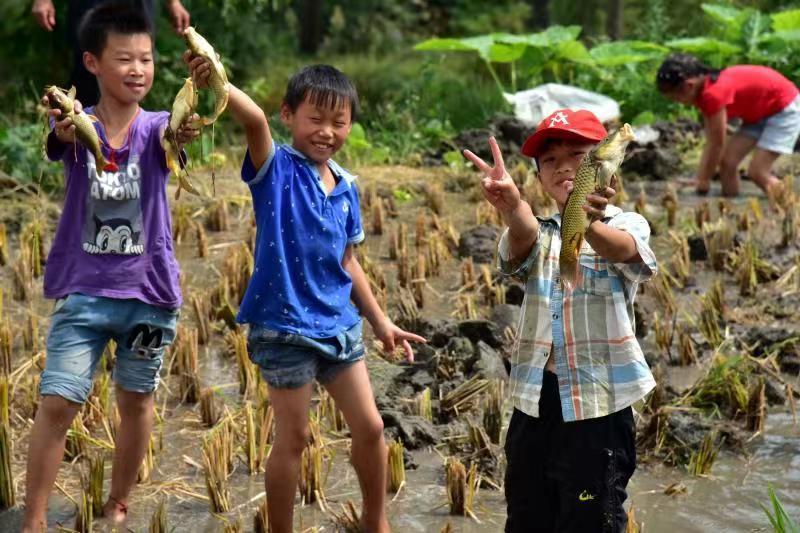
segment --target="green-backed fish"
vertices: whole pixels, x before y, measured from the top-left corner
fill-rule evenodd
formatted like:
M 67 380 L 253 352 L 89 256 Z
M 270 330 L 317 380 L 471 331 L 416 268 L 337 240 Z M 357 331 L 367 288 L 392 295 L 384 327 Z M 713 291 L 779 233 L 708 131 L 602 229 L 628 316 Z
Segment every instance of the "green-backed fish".
M 196 56 L 205 58 L 211 64 L 211 71 L 209 79 L 209 85 L 215 96 L 215 108 L 213 114 L 209 117 L 204 117 L 201 119 L 204 126 L 212 124 L 222 113 L 225 109 L 227 105 L 229 93 L 229 85 L 225 69 L 218 55 L 213 48 L 204 37 L 199 34 L 191 25 L 184 33 L 184 38 L 190 51 Z
M 561 220 L 561 237 L 562 241 L 559 259 L 559 266 L 562 286 L 566 291 L 574 288 L 578 280 L 579 272 L 579 256 L 588 220 L 586 212 L 582 209 L 588 194 L 605 189 L 623 160 L 628 143 L 635 138 L 631 126 L 625 123 L 620 129 L 609 135 L 585 156 L 576 173 L 573 183 L 573 188 L 568 197 Z
M 45 90 L 45 96 L 51 109 L 59 109 L 62 117 L 70 117 L 75 127 L 75 138 L 94 155 L 96 168 L 113 172 L 119 169 L 113 162 L 108 162 L 102 154 L 101 141 L 93 124 L 95 118 L 82 111 L 78 113 L 74 113 L 74 103 L 76 91 L 74 86 L 67 92 L 56 86 L 47 86 Z
M 188 122 L 198 105 L 198 93 L 191 78 L 186 78 L 184 84 L 175 97 L 168 124 L 163 133 L 161 140 L 161 144 L 165 154 L 167 165 L 178 181 L 178 187 L 176 193 L 176 201 L 179 197 L 182 188 L 193 194 L 199 194 L 188 178 L 188 171 L 181 167 L 181 153 L 176 140 L 175 135 L 179 128 Z

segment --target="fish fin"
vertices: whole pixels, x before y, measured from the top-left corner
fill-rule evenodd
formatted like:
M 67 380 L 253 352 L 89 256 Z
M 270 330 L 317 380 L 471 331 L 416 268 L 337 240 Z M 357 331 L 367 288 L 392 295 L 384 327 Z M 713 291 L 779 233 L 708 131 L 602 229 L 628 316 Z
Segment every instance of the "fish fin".
M 117 172 L 119 169 L 118 165 L 112 161 L 110 161 L 105 163 L 102 168 L 104 171 L 113 172 Z
M 72 85 L 68 92 L 68 95 L 70 99 L 75 99 L 76 95 L 76 87 L 73 85 Z

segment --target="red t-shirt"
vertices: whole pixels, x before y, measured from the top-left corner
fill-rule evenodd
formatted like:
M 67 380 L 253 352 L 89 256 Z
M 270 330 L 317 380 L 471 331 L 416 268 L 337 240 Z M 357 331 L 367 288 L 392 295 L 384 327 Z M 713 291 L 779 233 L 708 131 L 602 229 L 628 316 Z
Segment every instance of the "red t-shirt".
M 791 103 L 798 94 L 798 89 L 793 83 L 778 72 L 768 67 L 749 65 L 737 65 L 722 70 L 714 83 L 707 77 L 702 90 L 695 103 L 705 116 L 713 116 L 725 106 L 728 118 L 739 117 L 746 123 L 754 123 L 779 112 Z

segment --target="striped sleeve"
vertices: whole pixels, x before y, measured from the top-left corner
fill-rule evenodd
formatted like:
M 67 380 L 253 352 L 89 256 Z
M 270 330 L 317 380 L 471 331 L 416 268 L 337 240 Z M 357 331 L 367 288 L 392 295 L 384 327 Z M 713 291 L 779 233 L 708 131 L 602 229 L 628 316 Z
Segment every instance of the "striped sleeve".
M 657 272 L 657 264 L 656 257 L 649 245 L 650 229 L 649 225 L 645 218 L 634 212 L 623 212 L 610 219 L 607 225 L 626 232 L 634 238 L 636 248 L 642 262 L 630 263 L 614 263 L 610 265 L 627 279 L 634 282 L 644 282 L 653 277 Z

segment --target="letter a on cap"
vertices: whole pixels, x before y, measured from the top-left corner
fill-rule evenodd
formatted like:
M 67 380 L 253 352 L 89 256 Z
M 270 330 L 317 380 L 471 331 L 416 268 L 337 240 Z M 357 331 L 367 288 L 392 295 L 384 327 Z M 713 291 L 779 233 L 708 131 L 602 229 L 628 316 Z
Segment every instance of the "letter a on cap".
M 551 127 L 555 126 L 556 122 L 564 125 L 568 125 L 569 123 L 567 119 L 567 116 L 562 112 L 558 112 L 556 115 L 551 118 L 549 126 Z

